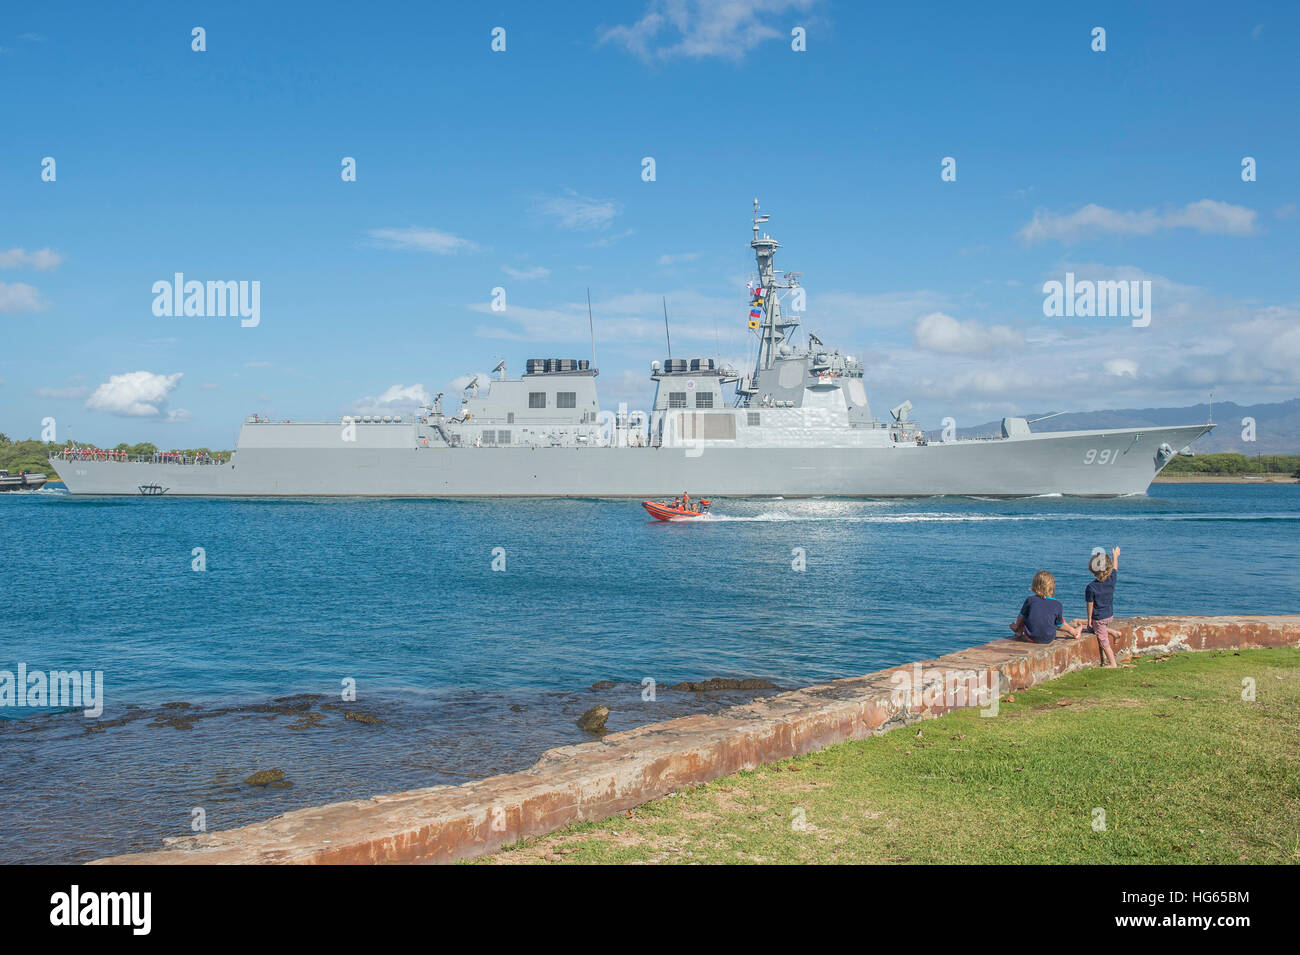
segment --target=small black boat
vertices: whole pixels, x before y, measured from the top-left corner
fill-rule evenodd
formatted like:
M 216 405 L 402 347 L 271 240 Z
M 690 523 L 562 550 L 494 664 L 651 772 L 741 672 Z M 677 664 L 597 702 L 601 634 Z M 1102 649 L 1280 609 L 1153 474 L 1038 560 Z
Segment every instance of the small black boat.
M 48 479 L 46 475 L 42 473 L 21 472 L 16 475 L 12 475 L 6 470 L 0 470 L 0 492 L 22 490 L 36 490 L 41 488 L 46 484 Z

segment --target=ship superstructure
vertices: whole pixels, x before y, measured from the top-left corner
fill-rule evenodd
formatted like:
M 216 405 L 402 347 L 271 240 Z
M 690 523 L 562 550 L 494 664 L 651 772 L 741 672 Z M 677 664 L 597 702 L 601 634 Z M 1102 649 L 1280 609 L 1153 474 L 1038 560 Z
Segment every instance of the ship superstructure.
M 809 333 L 795 343 L 803 297 L 800 273 L 777 271 L 774 260 L 780 243 L 761 229 L 768 219 L 754 202 L 752 242 L 758 272 L 750 287 L 749 327 L 758 345 L 754 368 L 745 374 L 710 357 L 652 361 L 653 401 L 645 411 L 601 409 L 596 386 L 598 370 L 586 359 L 527 359 L 522 376 L 512 379 L 501 361 L 489 380 L 470 379 L 454 412 L 443 410 L 443 395 L 412 414 L 347 416 L 331 422 L 279 422 L 252 416 L 242 426 L 234 455 L 226 462 L 179 463 L 169 456 L 109 457 L 70 450 L 51 459 L 72 493 L 176 495 L 281 496 L 339 495 L 462 497 L 535 496 L 648 497 L 694 490 L 714 496 L 917 496 L 955 494 L 998 496 L 1053 494 L 1103 496 L 1142 493 L 1166 462 L 1214 425 L 1038 433 L 1021 417 L 1004 418 L 1000 438 L 929 442 L 904 400 L 880 419 L 872 414 L 861 363 Z

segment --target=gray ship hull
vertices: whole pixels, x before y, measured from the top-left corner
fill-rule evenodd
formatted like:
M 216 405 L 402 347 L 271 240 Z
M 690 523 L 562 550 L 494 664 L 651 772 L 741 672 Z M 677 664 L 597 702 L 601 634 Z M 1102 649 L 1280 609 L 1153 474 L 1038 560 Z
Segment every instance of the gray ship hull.
M 783 448 L 779 447 L 427 447 L 403 440 L 404 425 L 383 426 L 382 446 L 241 448 L 227 464 L 206 465 L 50 459 L 73 495 L 138 495 L 165 489 L 165 496 L 234 496 L 257 497 L 347 496 L 468 498 L 485 497 L 659 497 L 687 491 L 704 496 L 800 496 L 901 497 L 960 495 L 1007 497 L 1055 494 L 1100 497 L 1142 494 L 1168 459 L 1168 450 L 1180 451 L 1210 429 L 1209 425 L 1122 430 L 1043 433 L 1021 437 L 878 447 Z

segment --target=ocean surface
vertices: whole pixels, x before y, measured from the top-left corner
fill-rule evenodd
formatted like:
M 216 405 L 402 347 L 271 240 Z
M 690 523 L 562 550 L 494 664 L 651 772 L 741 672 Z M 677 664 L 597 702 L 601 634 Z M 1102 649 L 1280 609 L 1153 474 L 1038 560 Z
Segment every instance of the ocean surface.
M 1119 499 L 718 500 L 709 519 L 688 524 L 650 522 L 637 503 L 588 500 L 487 501 L 73 498 L 58 490 L 0 495 L 0 669 L 102 671 L 105 712 L 94 720 L 77 711 L 0 705 L 0 862 L 76 861 L 161 846 L 164 838 L 238 826 L 307 805 L 466 780 L 528 766 L 547 748 L 591 739 L 574 722 L 585 709 L 604 702 L 612 731 L 754 698 L 755 691 L 694 692 L 669 685 L 717 677 L 759 678 L 784 688 L 855 675 L 1004 637 L 1037 569 L 1052 570 L 1068 616 L 1081 616 L 1091 548 L 1122 546 L 1116 615 L 1300 612 L 1300 486 L 1155 485 L 1149 496 Z M 275 786 L 249 786 L 242 780 L 259 770 L 281 770 L 286 778 Z M 207 569 L 194 570 L 199 547 Z

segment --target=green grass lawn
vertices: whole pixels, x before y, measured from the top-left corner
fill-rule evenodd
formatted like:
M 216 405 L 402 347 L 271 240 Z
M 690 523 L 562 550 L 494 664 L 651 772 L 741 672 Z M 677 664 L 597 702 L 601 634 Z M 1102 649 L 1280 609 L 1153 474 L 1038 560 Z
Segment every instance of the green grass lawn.
M 667 797 L 611 819 L 576 826 L 507 848 L 482 863 L 658 863 L 1300 863 L 1300 649 L 1187 654 L 1145 659 L 1115 672 L 1092 668 L 1019 693 L 991 719 L 970 710 L 736 775 Z M 1255 701 L 1242 700 L 1246 678 L 1255 680 Z

